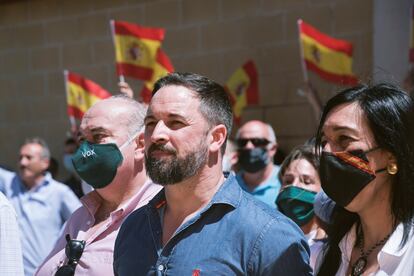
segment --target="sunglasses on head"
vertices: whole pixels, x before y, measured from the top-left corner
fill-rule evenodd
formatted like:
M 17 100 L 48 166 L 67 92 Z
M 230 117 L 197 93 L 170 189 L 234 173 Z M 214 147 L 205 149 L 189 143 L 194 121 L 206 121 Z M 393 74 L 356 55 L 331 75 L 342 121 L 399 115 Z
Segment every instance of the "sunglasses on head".
M 237 141 L 236 141 L 239 148 L 245 147 L 249 141 L 256 147 L 265 146 L 266 146 L 271 142 L 265 138 L 239 138 L 241 139 L 237 139 Z
M 55 276 L 73 276 L 75 272 L 76 267 L 83 253 L 85 245 L 85 241 L 83 240 L 77 240 L 71 239 L 69 234 L 67 234 L 66 237 L 67 243 L 65 247 L 65 254 L 68 260 L 67 264 L 59 268 L 56 273 Z

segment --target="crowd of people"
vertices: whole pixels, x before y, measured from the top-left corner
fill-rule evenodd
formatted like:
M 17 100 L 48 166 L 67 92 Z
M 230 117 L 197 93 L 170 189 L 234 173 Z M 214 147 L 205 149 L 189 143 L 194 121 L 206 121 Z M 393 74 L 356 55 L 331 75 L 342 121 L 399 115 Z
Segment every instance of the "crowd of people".
M 361 85 L 340 91 L 325 104 L 315 136 L 293 149 L 279 166 L 274 161 L 279 148 L 275 130 L 268 123 L 256 120 L 246 122 L 236 130 L 232 140 L 233 118 L 230 101 L 223 87 L 208 78 L 192 73 L 172 73 L 156 81 L 151 102 L 147 106 L 133 99 L 133 94 L 127 85 L 121 84 L 122 94 L 99 101 L 86 112 L 79 127 L 79 136 L 66 140 L 63 164 L 71 175 L 63 184 L 55 180 L 48 171 L 51 157 L 46 142 L 40 138 L 29 138 L 21 145 L 17 172 L 0 169 L 0 275 L 199 275 L 414 275 L 414 264 L 411 260 L 414 253 L 413 221 L 414 213 L 414 107 L 411 96 L 392 84 Z

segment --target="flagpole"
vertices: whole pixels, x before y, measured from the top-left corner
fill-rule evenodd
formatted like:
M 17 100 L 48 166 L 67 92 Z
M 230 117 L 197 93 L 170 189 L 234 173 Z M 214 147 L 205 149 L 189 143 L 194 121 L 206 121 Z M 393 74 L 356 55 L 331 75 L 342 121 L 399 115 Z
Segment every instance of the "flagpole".
M 76 122 L 75 118 L 73 116 L 69 115 L 69 119 L 71 127 L 71 132 L 72 136 L 74 136 L 77 129 Z M 68 79 L 68 70 L 64 70 L 64 79 L 67 100 L 69 98 L 69 94 Z
M 115 24 L 113 19 L 111 19 L 110 22 L 111 33 L 114 47 L 115 51 L 115 56 L 116 54 L 116 49 L 115 44 L 116 46 L 115 37 L 115 28 L 114 24 Z M 123 74 L 119 75 L 119 82 L 125 82 L 125 78 Z M 115 58 L 116 60 L 116 57 Z
M 300 36 L 301 34 L 301 27 L 302 19 L 298 19 L 297 23 L 298 27 L 298 39 L 300 50 L 300 54 L 302 71 L 304 79 L 305 82 L 307 83 L 309 79 L 308 80 L 308 75 L 305 62 L 304 56 L 304 52 L 303 47 Z
M 298 27 L 298 38 L 300 50 L 301 64 L 304 80 L 306 87 L 306 96 L 313 110 L 316 121 L 317 122 L 318 122 L 322 108 L 322 103 L 317 91 L 315 90 L 310 82 L 307 71 L 306 66 L 304 55 L 303 45 L 301 39 L 301 29 L 302 19 L 298 19 L 297 23 Z

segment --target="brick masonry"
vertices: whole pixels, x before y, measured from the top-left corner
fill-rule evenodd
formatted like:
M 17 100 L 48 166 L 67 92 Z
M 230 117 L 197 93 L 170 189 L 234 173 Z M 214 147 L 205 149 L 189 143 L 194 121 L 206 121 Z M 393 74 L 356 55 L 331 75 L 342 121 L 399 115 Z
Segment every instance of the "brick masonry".
M 166 37 L 163 48 L 170 57 L 177 71 L 194 71 L 208 76 L 223 84 L 234 71 L 249 58 L 255 61 L 259 72 L 260 104 L 246 109 L 243 120 L 262 119 L 272 124 L 277 133 L 281 147 L 285 152 L 313 135 L 316 125 L 311 109 L 305 98 L 298 95 L 297 90 L 303 85 L 298 48 L 296 20 L 300 17 L 332 36 L 349 40 L 355 44 L 354 71 L 364 79 L 370 77 L 372 69 L 372 1 L 344 0 L 175 0 L 89 0 L 11 0 L 0 3 L 0 133 L 0 164 L 5 164 L 13 168 L 17 162 L 19 145 L 27 136 L 43 136 L 50 145 L 53 154 L 60 161 L 63 151 L 63 142 L 69 126 L 66 110 L 63 69 L 73 70 L 97 82 L 115 94 L 117 81 L 114 69 L 114 55 L 109 25 L 109 19 L 131 21 L 139 24 L 166 28 Z M 325 101 L 337 91 L 338 87 L 322 82 L 314 74 L 309 75 Z M 130 80 L 136 91 L 140 90 L 141 82 Z

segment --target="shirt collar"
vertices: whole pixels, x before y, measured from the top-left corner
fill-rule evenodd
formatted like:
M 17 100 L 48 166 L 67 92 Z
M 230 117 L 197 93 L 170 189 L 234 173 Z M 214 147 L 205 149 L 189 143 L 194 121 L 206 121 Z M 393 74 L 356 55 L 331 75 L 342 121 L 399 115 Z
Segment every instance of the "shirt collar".
M 409 245 L 409 239 L 401 248 L 401 243 L 403 236 L 404 227 L 401 222 L 396 228 L 384 246 L 381 250 L 378 256 L 378 260 L 381 269 L 385 271 L 388 275 L 392 275 L 398 265 L 400 261 L 407 249 Z
M 19 177 L 18 178 L 21 188 L 22 191 L 25 192 L 35 193 L 36 192 L 44 186 L 48 185 L 53 179 L 50 173 L 49 172 L 45 172 L 43 180 L 38 184 L 31 189 L 29 191 L 27 188 L 19 174 L 15 174 Z
M 94 217 L 94 215 L 98 209 L 101 204 L 102 200 L 102 199 L 95 189 L 92 191 L 85 195 L 80 199 L 81 202 L 92 216 Z
M 399 263 L 402 257 L 406 251 L 408 247 L 408 241 L 401 249 L 400 246 L 403 235 L 403 230 L 404 228 L 401 222 L 396 228 L 390 237 L 381 250 L 378 255 L 378 261 L 380 268 L 380 270 L 384 270 L 388 275 L 392 275 Z M 355 243 L 356 237 L 356 224 L 354 224 L 350 231 L 344 236 L 339 244 L 340 249 L 348 264 L 349 263 L 353 247 Z
M 241 200 L 242 192 L 237 182 L 234 174 L 229 174 L 228 178 L 224 182 L 204 209 L 205 210 L 209 209 L 212 205 L 219 204 L 226 204 L 236 208 L 239 206 Z M 162 207 L 166 202 L 165 194 L 165 190 L 163 188 L 150 202 L 149 204 L 156 209 Z
M 277 183 L 279 182 L 274 180 L 278 178 L 278 167 L 274 165 L 273 168 L 272 172 L 266 180 L 258 186 L 254 188 L 251 192 L 249 188 L 243 179 L 244 171 L 240 171 L 237 175 L 237 180 L 239 184 L 242 188 L 244 190 L 253 193 L 272 188 L 278 188 L 279 184 Z
M 339 247 L 342 253 L 342 256 L 346 258 L 347 263 L 349 263 L 352 252 L 356 239 L 356 224 L 354 224 L 351 228 L 351 229 L 341 240 L 339 244 Z
M 151 180 L 147 180 L 142 186 L 138 192 L 131 198 L 118 207 L 118 208 L 110 213 L 110 217 L 113 219 L 124 214 L 128 214 L 134 210 L 138 203 L 145 200 L 147 198 L 143 198 L 144 195 L 150 187 L 151 185 L 155 185 Z M 102 198 L 95 189 L 89 193 L 81 198 L 82 203 L 91 215 L 94 216 L 99 207 L 102 203 Z M 151 194 L 147 196 L 151 196 Z

